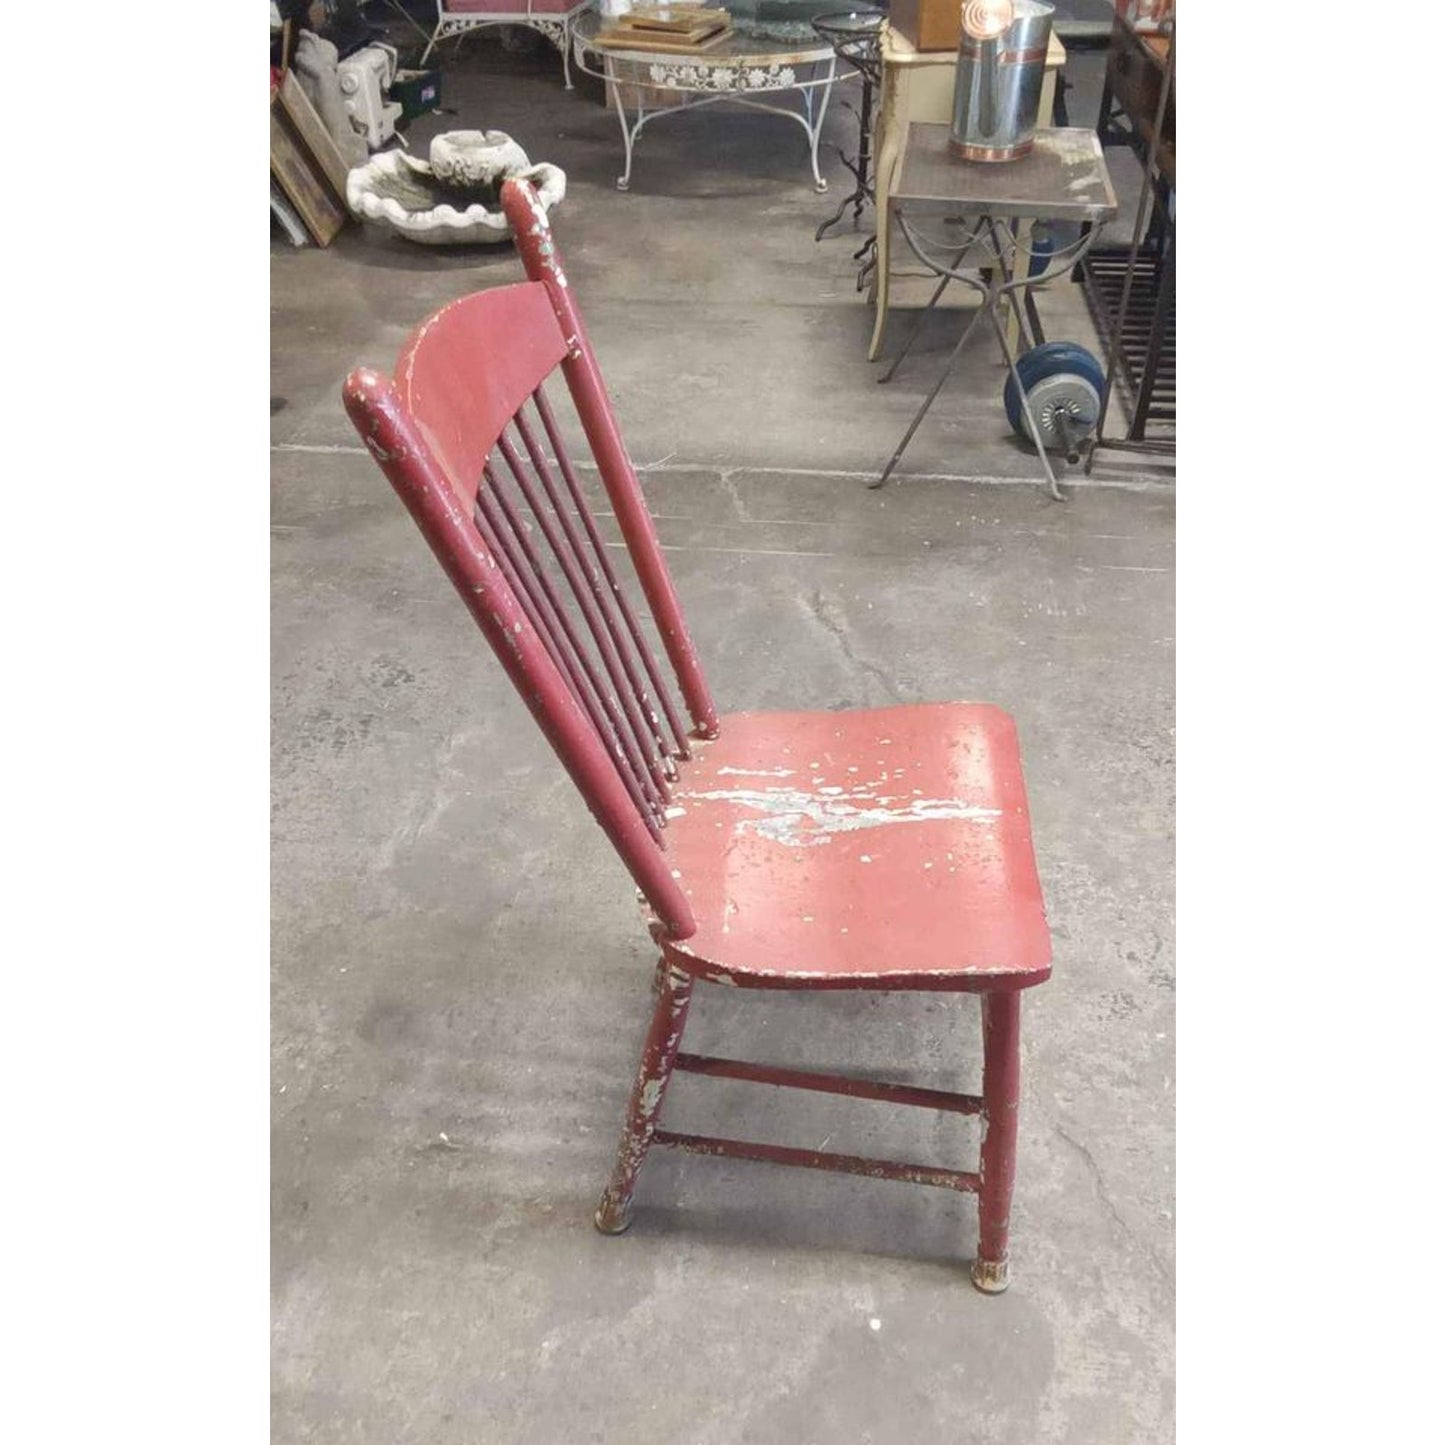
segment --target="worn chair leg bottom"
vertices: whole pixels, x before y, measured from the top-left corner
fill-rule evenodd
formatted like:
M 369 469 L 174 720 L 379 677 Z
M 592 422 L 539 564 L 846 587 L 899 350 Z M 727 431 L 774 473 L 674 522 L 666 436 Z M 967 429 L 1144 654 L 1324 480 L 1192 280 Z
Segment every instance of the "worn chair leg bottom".
M 975 1259 L 971 1269 L 971 1280 L 975 1287 L 985 1294 L 994 1295 L 1003 1293 L 1009 1286 L 1009 1265 L 1007 1260 L 996 1262 Z
M 604 1234 L 621 1234 L 629 1226 L 633 1191 L 655 1135 L 663 1102 L 685 1026 L 694 980 L 684 972 L 671 968 L 665 960 L 660 961 L 654 980 L 654 1008 L 644 1044 L 641 1062 L 633 1086 L 613 1172 L 594 1215 L 595 1226 Z
M 971 1268 L 971 1282 L 983 1294 L 1002 1294 L 1009 1286 L 1009 1220 L 1015 1169 L 1019 1095 L 1019 998 L 1017 992 L 990 992 L 981 999 L 984 1042 L 983 1095 L 952 1094 L 680 1053 L 693 985 L 693 977 L 662 960 L 655 975 L 653 1012 L 631 1096 L 613 1173 L 594 1213 L 594 1225 L 603 1234 L 620 1235 L 630 1227 L 633 1190 L 653 1142 L 696 1152 L 951 1187 L 977 1193 L 979 1200 L 979 1250 Z M 658 1128 L 665 1091 L 675 1068 L 685 1071 L 865 1097 L 983 1116 L 979 1172 L 973 1173 L 741 1141 L 671 1133 Z
M 1008 1285 L 1009 1225 L 1016 1161 L 1020 1075 L 1019 1029 L 1020 1025 L 1019 994 L 996 991 L 982 996 L 982 1018 L 984 1039 L 983 1106 L 984 1127 L 980 1153 L 979 1244 L 971 1275 L 974 1285 L 982 1292 L 993 1294 L 1004 1292 Z
M 623 1234 L 630 1228 L 632 1221 L 630 1209 L 618 1209 L 605 1198 L 594 1213 L 594 1224 L 598 1231 L 604 1235 L 615 1236 Z

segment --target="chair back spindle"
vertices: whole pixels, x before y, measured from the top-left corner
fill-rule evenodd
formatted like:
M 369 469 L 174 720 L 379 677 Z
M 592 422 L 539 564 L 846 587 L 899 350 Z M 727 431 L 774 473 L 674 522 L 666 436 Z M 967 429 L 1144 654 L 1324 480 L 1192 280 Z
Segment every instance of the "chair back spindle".
M 432 316 L 413 333 L 391 379 L 361 367 L 344 384 L 344 403 L 362 438 L 408 509 L 510 677 L 670 937 L 682 939 L 696 931 L 691 908 L 664 854 L 666 809 L 690 740 L 661 669 L 593 511 L 543 382 L 560 369 L 644 600 L 696 736 L 716 736 L 716 713 L 648 512 L 542 212 L 528 184 L 512 181 L 502 195 L 530 280 L 461 298 Z

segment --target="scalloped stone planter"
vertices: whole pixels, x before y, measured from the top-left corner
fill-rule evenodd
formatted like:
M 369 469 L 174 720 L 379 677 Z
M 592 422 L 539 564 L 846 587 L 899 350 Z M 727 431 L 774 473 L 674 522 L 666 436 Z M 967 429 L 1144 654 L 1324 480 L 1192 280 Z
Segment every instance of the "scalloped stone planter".
M 348 173 L 347 204 L 358 218 L 380 224 L 413 241 L 431 245 L 498 243 L 511 238 L 511 230 L 500 203 L 500 187 L 505 178 L 520 177 L 534 181 L 544 213 L 551 210 L 565 196 L 566 178 L 561 168 L 545 163 L 532 164 L 523 148 L 502 131 L 452 131 L 433 138 L 428 161 L 421 161 L 400 150 L 381 151 Z

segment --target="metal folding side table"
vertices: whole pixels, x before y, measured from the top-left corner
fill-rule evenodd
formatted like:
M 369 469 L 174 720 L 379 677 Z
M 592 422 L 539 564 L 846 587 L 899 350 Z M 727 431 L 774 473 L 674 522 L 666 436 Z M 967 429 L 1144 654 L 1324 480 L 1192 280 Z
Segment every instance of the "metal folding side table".
M 964 345 L 982 317 L 988 319 L 1020 395 L 1026 395 L 1000 313 L 1008 306 L 1018 323 L 1020 335 L 1036 346 L 1046 339 L 1030 292 L 1069 271 L 1089 249 L 1101 224 L 1114 216 L 1118 206 L 1095 131 L 1084 128 L 1039 129 L 1030 155 L 999 165 L 965 162 L 950 154 L 948 126 L 914 123 L 909 129 L 889 206 L 910 249 L 941 280 L 882 381 L 889 381 L 950 281 L 957 280 L 979 292 L 981 298 L 936 381 L 880 476 L 869 486 L 880 487 L 888 480 L 948 377 Z M 1019 229 L 1037 220 L 1083 223 L 1084 231 L 1078 240 L 1047 255 L 1031 256 Z M 1030 406 L 1021 407 L 1053 497 L 1064 499 Z M 938 231 L 951 224 L 954 233 L 941 236 Z

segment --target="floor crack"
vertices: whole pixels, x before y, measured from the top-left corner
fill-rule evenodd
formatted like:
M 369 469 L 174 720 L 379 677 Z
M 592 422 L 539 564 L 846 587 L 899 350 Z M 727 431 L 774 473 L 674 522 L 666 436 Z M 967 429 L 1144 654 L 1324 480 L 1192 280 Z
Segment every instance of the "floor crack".
M 1065 1131 L 1063 1127 L 1055 1122 L 1054 1131 L 1082 1157 L 1092 1178 L 1096 1194 L 1107 1211 L 1124 1235 L 1140 1246 L 1173 1293 L 1173 1273 L 1159 1257 L 1153 1248 L 1141 1241 L 1114 1203 L 1105 1183 L 1101 1170 L 1090 1149 Z
M 847 661 L 855 668 L 870 675 L 893 702 L 905 701 L 890 675 L 875 663 L 858 655 L 854 648 L 847 629 L 843 622 L 835 615 L 820 589 L 814 589 L 811 596 L 801 598 L 810 615 L 833 639 Z
M 1065 1131 L 1060 1125 L 1055 1124 L 1055 1132 L 1082 1156 L 1093 1179 L 1096 1192 L 1110 1214 L 1122 1231 L 1132 1237 L 1133 1232 L 1113 1202 L 1108 1192 L 1100 1169 L 1090 1149 Z
M 721 486 L 728 496 L 739 520 L 743 522 L 749 522 L 753 520 L 739 493 L 735 480 L 736 468 L 724 468 L 718 473 Z

